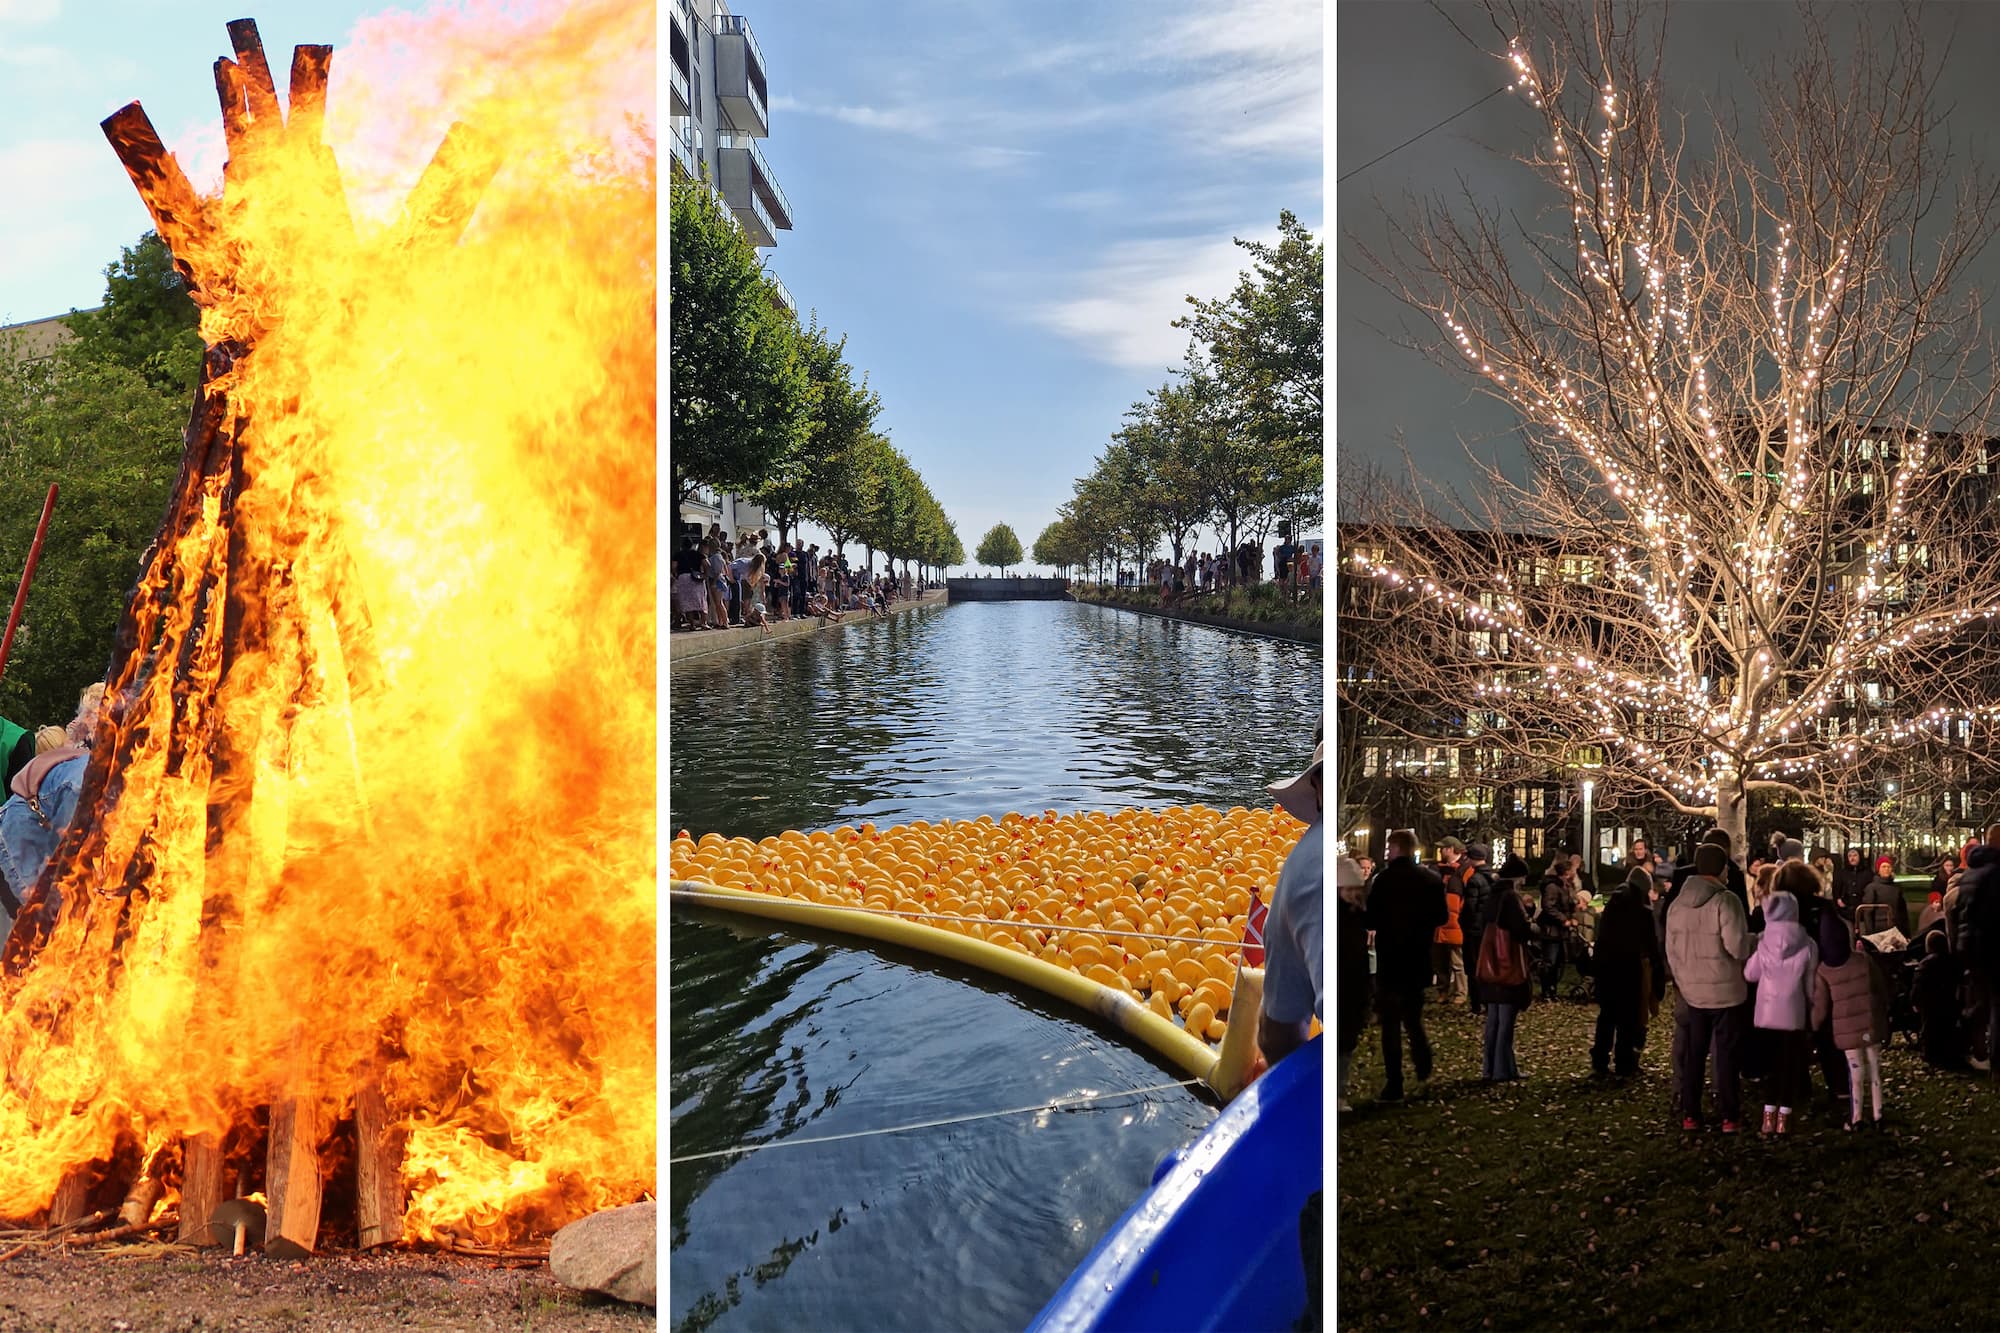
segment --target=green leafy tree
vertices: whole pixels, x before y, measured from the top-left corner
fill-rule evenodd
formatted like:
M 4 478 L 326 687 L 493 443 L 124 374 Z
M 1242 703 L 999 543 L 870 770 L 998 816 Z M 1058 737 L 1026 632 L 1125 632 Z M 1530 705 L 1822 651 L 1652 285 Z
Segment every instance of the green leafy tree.
M 1023 551 L 1018 538 L 1010 526 L 1003 523 L 994 525 L 982 539 L 975 553 L 976 560 L 981 564 L 998 568 L 1003 575 L 1008 567 L 1020 562 L 1023 557 Z
M 766 508 L 778 528 L 780 540 L 788 539 L 795 524 L 812 511 L 814 495 L 829 483 L 833 471 L 847 464 L 853 446 L 868 432 L 881 409 L 879 397 L 868 388 L 865 377 L 858 383 L 844 357 L 845 337 L 835 340 L 815 320 L 798 334 L 797 347 L 807 386 L 807 406 L 800 448 L 795 453 L 774 463 L 752 495 Z
M 116 626 L 159 525 L 180 459 L 189 398 L 163 390 L 124 356 L 104 356 L 107 343 L 72 345 L 53 357 L 25 363 L 0 344 L 0 606 L 11 606 L 50 483 L 61 487 L 40 563 L 0 686 L 0 714 L 27 726 L 67 722 L 81 690 L 106 671 Z
M 164 241 L 149 230 L 133 245 L 124 247 L 119 260 L 106 268 L 106 298 L 100 310 L 72 313 L 65 319 L 83 355 L 91 361 L 128 368 L 165 395 L 193 395 L 205 349 L 198 330 L 199 313 Z
M 670 245 L 670 413 L 672 486 L 675 510 L 702 485 L 750 493 L 770 478 L 789 475 L 808 434 L 812 408 L 810 375 L 795 320 L 775 304 L 752 245 L 712 191 L 700 184 L 682 181 L 672 187 Z
M 828 461 L 824 482 L 808 496 L 804 516 L 828 530 L 835 553 L 844 553 L 845 544 L 856 537 L 878 506 L 878 492 L 885 483 L 894 451 L 886 437 L 871 431 L 849 442 Z
M 1254 261 L 1227 299 L 1205 301 L 1187 297 L 1195 312 L 1174 322 L 1209 348 L 1209 356 L 1221 376 L 1235 389 L 1242 420 L 1254 437 L 1268 446 L 1297 446 L 1313 456 L 1323 453 L 1323 336 L 1324 248 L 1290 211 L 1282 211 L 1277 245 L 1235 239 Z

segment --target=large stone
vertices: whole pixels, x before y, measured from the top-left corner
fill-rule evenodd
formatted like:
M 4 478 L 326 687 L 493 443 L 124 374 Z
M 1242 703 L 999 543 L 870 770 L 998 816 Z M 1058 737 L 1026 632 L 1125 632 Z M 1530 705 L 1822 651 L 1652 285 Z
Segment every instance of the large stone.
M 553 1277 L 573 1289 L 599 1292 L 623 1301 L 650 1306 L 657 1306 L 657 1205 L 652 1200 L 596 1213 L 561 1228 L 552 1239 L 549 1262 Z

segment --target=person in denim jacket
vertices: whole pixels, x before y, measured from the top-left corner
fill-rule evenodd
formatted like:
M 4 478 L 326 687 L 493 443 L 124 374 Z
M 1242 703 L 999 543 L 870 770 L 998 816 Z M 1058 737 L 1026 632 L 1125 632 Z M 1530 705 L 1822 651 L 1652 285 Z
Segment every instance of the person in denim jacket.
M 87 688 L 80 701 L 78 713 L 67 729 L 65 744 L 43 751 L 15 775 L 9 785 L 10 797 L 0 808 L 0 875 L 8 892 L 0 902 L 0 937 L 11 931 L 15 914 L 28 898 L 74 816 L 104 691 L 102 683 Z M 60 902 L 53 899 L 47 904 L 50 914 L 60 909 Z

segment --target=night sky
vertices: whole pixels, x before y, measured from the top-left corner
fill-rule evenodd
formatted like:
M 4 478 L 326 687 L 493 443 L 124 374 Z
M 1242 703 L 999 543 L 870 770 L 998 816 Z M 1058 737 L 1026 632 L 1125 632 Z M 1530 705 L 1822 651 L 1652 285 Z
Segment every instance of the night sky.
M 1506 155 L 1530 145 L 1535 114 L 1511 93 L 1503 94 L 1337 186 L 1336 350 L 1335 431 L 1339 456 L 1400 467 L 1398 429 L 1421 469 L 1448 482 L 1470 476 L 1465 451 L 1518 460 L 1511 412 L 1475 391 L 1470 377 L 1445 371 L 1387 339 L 1411 329 L 1428 339 L 1435 331 L 1359 271 L 1356 242 L 1378 249 L 1387 234 L 1384 210 L 1407 215 L 1406 196 L 1471 192 L 1484 203 L 1528 214 L 1547 207 L 1556 196 Z M 1510 80 L 1499 61 L 1484 52 L 1505 46 L 1480 6 L 1460 0 L 1343 0 L 1336 6 L 1336 179 Z M 1735 101 L 1754 125 L 1757 93 L 1746 70 L 1796 41 L 1797 20 L 1790 3 L 1710 3 L 1680 4 L 1669 13 L 1665 75 L 1668 103 L 1700 117 L 1705 101 Z M 1970 146 L 1991 164 L 2000 158 L 1993 129 L 2000 126 L 2000 87 L 1992 53 L 2000 47 L 2000 4 L 1927 4 L 1924 21 L 1934 60 L 1950 42 L 1937 92 L 1956 153 Z M 2000 246 L 1983 257 L 1981 286 L 2000 292 Z M 1831 26 L 1837 35 L 1852 24 L 1851 13 L 1834 13 Z M 1355 515 L 1358 496 L 1342 493 L 1341 510 Z M 1475 49 L 1454 30 L 1446 15 L 1485 49 Z

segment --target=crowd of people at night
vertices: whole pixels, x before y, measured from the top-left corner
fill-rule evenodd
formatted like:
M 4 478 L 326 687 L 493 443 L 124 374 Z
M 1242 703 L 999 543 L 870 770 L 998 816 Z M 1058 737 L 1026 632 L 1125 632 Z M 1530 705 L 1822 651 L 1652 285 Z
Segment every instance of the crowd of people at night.
M 732 539 L 717 522 L 704 535 L 696 525 L 684 529 L 673 556 L 673 630 L 682 631 L 761 627 L 768 633 L 771 624 L 811 617 L 828 623 L 855 614 L 884 617 L 893 602 L 927 591 L 926 582 L 900 579 L 892 567 L 879 573 L 851 568 L 844 552 L 782 538 L 774 548 L 767 530 L 745 530 Z
M 1443 838 L 1434 865 L 1420 863 L 1414 832 L 1392 831 L 1379 869 L 1364 856 L 1338 860 L 1340 991 L 1336 1001 L 1340 1107 L 1345 1112 L 1354 1054 L 1371 1021 L 1380 1027 L 1384 1082 L 1376 1101 L 1392 1105 L 1405 1099 L 1405 1045 L 1417 1083 L 1427 1085 L 1435 1066 L 1424 1011 L 1428 1003 L 1482 1024 L 1482 1080 L 1493 1084 L 1526 1078 L 1514 1049 L 1517 1019 L 1535 1000 L 1591 1003 L 1598 1010 L 1590 1064 L 1601 1079 L 1636 1079 L 1651 1020 L 1672 994 L 1671 1102 L 1676 1123 L 1689 1133 L 1715 1123 L 1723 1133 L 1789 1134 L 1811 1106 L 1816 1070 L 1830 1114 L 1847 1129 L 1879 1125 L 1884 1115 L 1881 1052 L 1901 1033 L 1934 1066 L 1991 1073 L 2000 1039 L 2000 822 L 1958 854 L 1942 857 L 1914 920 L 1892 858 L 1849 849 L 1839 862 L 1779 833 L 1744 866 L 1723 829 L 1713 829 L 1675 866 L 1637 839 L 1604 892 L 1589 883 L 1580 855 L 1556 855 L 1538 878 L 1513 855 L 1493 868 L 1486 846 Z M 1745 1102 L 1744 1081 L 1755 1083 L 1760 1098 Z

